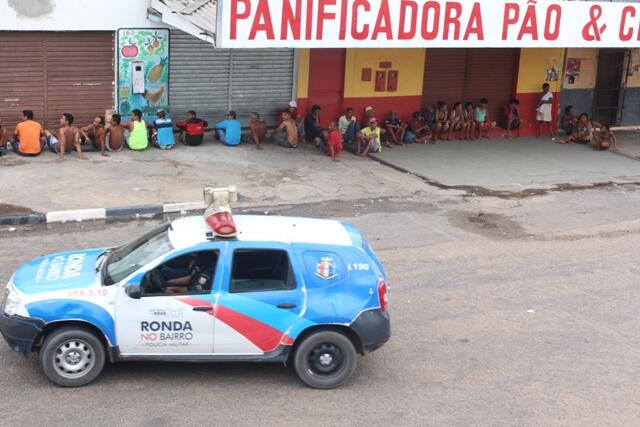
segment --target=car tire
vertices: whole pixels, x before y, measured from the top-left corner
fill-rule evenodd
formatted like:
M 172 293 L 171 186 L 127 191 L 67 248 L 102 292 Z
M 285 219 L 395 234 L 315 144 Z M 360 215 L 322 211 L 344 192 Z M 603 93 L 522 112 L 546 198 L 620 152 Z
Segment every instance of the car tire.
M 103 343 L 92 331 L 79 327 L 64 327 L 54 331 L 47 335 L 39 353 L 39 363 L 41 369 L 48 379 L 59 386 L 68 387 L 79 387 L 90 383 L 97 378 L 105 365 L 105 349 Z
M 331 389 L 339 387 L 349 380 L 357 368 L 357 353 L 355 347 L 349 338 L 342 334 L 334 331 L 322 331 L 314 333 L 303 340 L 297 348 L 294 355 L 294 367 L 298 376 L 302 382 L 313 388 L 320 389 Z

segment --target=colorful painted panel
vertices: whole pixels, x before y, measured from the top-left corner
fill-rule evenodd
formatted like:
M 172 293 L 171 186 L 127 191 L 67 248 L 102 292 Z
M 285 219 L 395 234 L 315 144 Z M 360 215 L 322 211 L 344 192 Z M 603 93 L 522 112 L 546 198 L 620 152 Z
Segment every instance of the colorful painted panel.
M 151 116 L 159 109 L 168 109 L 169 99 L 169 31 L 165 29 L 119 29 L 118 34 L 118 112 L 126 118 L 133 109 L 140 109 L 145 116 Z

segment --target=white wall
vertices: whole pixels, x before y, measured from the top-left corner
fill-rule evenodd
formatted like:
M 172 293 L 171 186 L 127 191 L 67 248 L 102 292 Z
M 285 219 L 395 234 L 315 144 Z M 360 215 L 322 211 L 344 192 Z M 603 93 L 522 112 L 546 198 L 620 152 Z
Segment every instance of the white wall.
M 164 27 L 161 23 L 152 22 L 147 19 L 147 9 L 151 0 L 6 0 L 0 0 L 0 31 L 113 31 L 119 28 L 133 28 Z

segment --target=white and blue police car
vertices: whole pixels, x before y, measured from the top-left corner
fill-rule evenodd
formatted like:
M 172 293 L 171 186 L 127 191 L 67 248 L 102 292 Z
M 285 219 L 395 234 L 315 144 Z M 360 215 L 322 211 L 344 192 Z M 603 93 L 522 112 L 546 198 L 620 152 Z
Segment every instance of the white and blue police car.
M 21 266 L 7 284 L 0 317 L 0 331 L 11 348 L 25 357 L 38 351 L 41 370 L 56 385 L 71 387 L 88 384 L 98 376 L 106 362 L 141 360 L 164 361 L 211 362 L 245 361 L 286 363 L 293 366 L 302 382 L 314 388 L 329 389 L 345 384 L 356 369 L 358 355 L 376 350 L 390 339 L 390 319 L 387 307 L 387 278 L 382 265 L 367 242 L 354 226 L 339 221 L 271 216 L 231 216 L 229 210 L 182 218 L 161 226 L 126 244 L 113 248 L 76 251 L 54 254 L 35 259 Z

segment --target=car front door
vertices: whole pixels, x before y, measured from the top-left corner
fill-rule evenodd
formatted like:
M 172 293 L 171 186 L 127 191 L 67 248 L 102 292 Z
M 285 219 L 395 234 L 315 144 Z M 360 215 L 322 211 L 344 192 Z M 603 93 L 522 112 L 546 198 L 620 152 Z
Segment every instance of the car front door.
M 185 356 L 190 355 L 211 355 L 213 351 L 214 331 L 214 320 L 213 289 L 218 289 L 217 283 L 219 263 L 216 255 L 214 265 L 210 265 L 210 281 L 204 291 L 188 291 L 182 294 L 147 293 L 142 289 L 140 295 L 134 295 L 125 288 L 141 286 L 146 277 L 156 268 L 138 274 L 121 286 L 116 301 L 116 331 L 119 349 L 122 356 L 165 355 Z M 169 256 L 165 262 L 171 262 L 176 256 Z M 207 252 L 219 254 L 219 250 Z M 184 252 L 178 256 L 185 256 Z
M 214 343 L 214 355 L 261 355 L 275 351 L 283 344 L 292 344 L 293 341 L 289 335 L 293 326 L 305 322 L 300 318 L 305 306 L 304 279 L 301 275 L 289 246 L 274 244 L 250 244 L 243 242 L 231 242 L 228 247 L 224 271 L 221 275 L 221 289 L 216 306 L 216 333 Z

